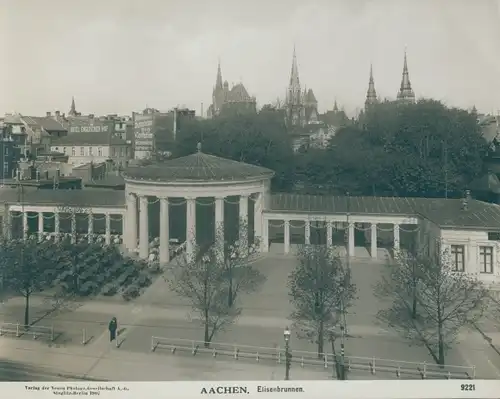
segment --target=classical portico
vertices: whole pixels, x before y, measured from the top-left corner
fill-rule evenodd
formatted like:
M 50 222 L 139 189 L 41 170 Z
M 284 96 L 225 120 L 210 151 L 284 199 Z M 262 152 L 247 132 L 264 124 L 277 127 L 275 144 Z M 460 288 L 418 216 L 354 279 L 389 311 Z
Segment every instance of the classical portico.
M 160 205 L 159 216 L 159 262 L 165 263 L 170 261 L 170 228 L 169 217 L 177 205 L 185 204 L 186 232 L 186 252 L 188 256 L 192 255 L 197 242 L 196 227 L 197 204 L 203 199 L 205 204 L 214 204 L 214 227 L 219 230 L 216 240 L 221 240 L 219 227 L 224 225 L 224 207 L 229 198 L 238 198 L 239 216 L 240 220 L 248 220 L 249 200 L 254 201 L 253 224 L 255 239 L 260 242 L 262 235 L 262 218 L 264 206 L 263 201 L 269 189 L 274 172 L 265 168 L 204 154 L 199 146 L 197 153 L 163 163 L 128 168 L 125 175 L 126 215 L 124 241 L 126 248 L 130 251 L 138 251 L 140 257 L 146 259 L 149 255 L 150 238 L 149 215 L 149 204 L 159 201 Z M 248 237 L 248 232 L 240 232 L 241 238 Z

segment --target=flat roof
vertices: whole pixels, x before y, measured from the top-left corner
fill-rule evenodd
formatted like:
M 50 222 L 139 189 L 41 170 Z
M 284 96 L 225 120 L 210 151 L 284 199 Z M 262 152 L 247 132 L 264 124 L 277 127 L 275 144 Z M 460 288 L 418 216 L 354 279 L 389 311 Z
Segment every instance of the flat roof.
M 65 206 L 88 207 L 121 207 L 125 206 L 125 196 L 124 192 L 111 189 L 99 188 L 100 189 L 87 188 L 75 190 L 58 189 L 56 190 L 40 190 L 28 187 L 23 190 L 23 203 L 26 205 L 48 205 Z M 0 191 L 0 202 L 8 204 L 19 204 L 21 200 L 19 190 L 10 188 L 2 188 Z
M 271 211 L 303 213 L 320 213 L 343 214 L 349 212 L 353 214 L 421 216 L 444 228 L 459 228 L 485 230 L 500 230 L 500 206 L 472 199 L 468 200 L 467 210 L 463 209 L 463 199 L 392 197 L 323 196 L 283 193 L 278 193 L 271 196 Z

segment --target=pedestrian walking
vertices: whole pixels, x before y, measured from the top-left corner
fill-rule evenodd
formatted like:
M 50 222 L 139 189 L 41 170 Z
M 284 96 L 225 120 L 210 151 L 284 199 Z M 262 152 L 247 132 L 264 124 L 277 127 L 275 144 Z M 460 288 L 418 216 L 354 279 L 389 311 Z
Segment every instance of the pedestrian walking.
M 110 322 L 109 325 L 110 338 L 110 342 L 111 342 L 116 339 L 117 325 L 117 321 L 116 317 L 113 317 Z

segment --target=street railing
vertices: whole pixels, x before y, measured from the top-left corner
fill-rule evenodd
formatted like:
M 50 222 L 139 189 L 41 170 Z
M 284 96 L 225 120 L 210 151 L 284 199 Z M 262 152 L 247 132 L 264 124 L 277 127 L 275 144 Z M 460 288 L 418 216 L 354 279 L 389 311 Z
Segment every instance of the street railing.
M 2 322 L 0 325 L 0 336 L 9 335 L 13 335 L 18 338 L 24 335 L 32 336 L 34 340 L 42 337 L 46 337 L 50 339 L 50 341 L 54 341 L 54 330 L 53 326 L 24 325 L 20 323 L 6 323 Z
M 344 356 L 343 363 L 347 371 L 357 370 L 369 372 L 374 375 L 378 372 L 394 374 L 398 379 L 407 376 L 417 376 L 423 379 L 475 379 L 475 366 L 459 366 L 449 365 L 441 366 L 433 363 L 404 361 L 371 357 Z M 177 352 L 189 353 L 193 356 L 200 354 L 206 354 L 215 357 L 227 357 L 235 360 L 244 359 L 250 359 L 257 362 L 266 361 L 281 363 L 285 361 L 286 355 L 285 349 L 281 347 L 263 347 L 217 342 L 210 342 L 207 347 L 203 341 L 151 336 L 151 351 L 154 352 L 158 349 L 168 349 L 173 355 Z M 291 364 L 297 364 L 301 367 L 313 366 L 333 370 L 341 356 L 331 353 L 322 353 L 318 357 L 318 353 L 298 350 L 290 350 Z

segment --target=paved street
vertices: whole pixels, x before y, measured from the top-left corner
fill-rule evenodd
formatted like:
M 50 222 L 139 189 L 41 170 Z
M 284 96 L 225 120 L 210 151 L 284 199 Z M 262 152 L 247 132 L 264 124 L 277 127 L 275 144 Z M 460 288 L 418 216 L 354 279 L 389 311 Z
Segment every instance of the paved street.
M 190 315 L 190 310 L 185 301 L 176 297 L 168 288 L 163 279 L 158 279 L 143 296 L 133 303 L 127 303 L 115 299 L 106 301 L 98 300 L 90 301 L 72 312 L 53 313 L 43 317 L 48 310 L 47 302 L 33 297 L 31 303 L 31 315 L 34 320 L 41 318 L 36 326 L 54 326 L 56 341 L 50 344 L 47 339 L 38 338 L 36 343 L 29 335 L 18 338 L 5 338 L 1 339 L 17 342 L 21 353 L 25 345 L 36 345 L 37 350 L 43 349 L 53 351 L 76 350 L 88 355 L 91 351 L 98 360 L 96 364 L 98 374 L 91 374 L 96 378 L 113 379 L 104 376 L 106 367 L 119 352 L 121 356 L 138 356 L 146 361 L 164 358 L 167 363 L 188 362 L 180 356 L 173 356 L 166 350 L 159 349 L 155 354 L 150 353 L 151 337 L 156 336 L 174 339 L 203 340 L 202 324 Z M 214 342 L 271 348 L 283 345 L 283 327 L 292 323 L 286 318 L 291 311 L 287 295 L 286 278 L 292 267 L 290 258 L 274 258 L 259 262 L 256 266 L 269 276 L 265 285 L 258 294 L 240 296 L 243 313 L 236 323 L 216 335 Z M 346 356 L 388 359 L 434 363 L 426 347 L 411 346 L 399 336 L 378 323 L 375 315 L 381 304 L 374 300 L 372 286 L 380 272 L 380 264 L 366 262 L 353 264 L 353 275 L 358 287 L 358 299 L 348 315 L 349 336 L 346 342 Z M 448 353 L 447 360 L 450 365 L 477 365 L 477 375 L 486 378 L 498 378 L 500 374 L 500 357 L 476 330 L 461 336 L 461 342 Z M 13 298 L 0 309 L 4 323 L 22 319 L 24 308 L 22 298 Z M 109 344 L 107 325 L 112 316 L 117 316 L 119 323 L 121 344 L 119 349 Z M 220 367 L 222 374 L 226 363 L 201 356 L 189 360 L 208 367 L 215 373 Z M 316 346 L 294 335 L 291 341 L 291 350 L 316 352 Z M 256 368 L 270 375 L 278 365 L 256 364 L 247 361 L 238 363 L 240 368 Z M 352 378 L 372 378 L 368 374 L 357 371 L 352 373 Z M 309 371 L 313 376 L 327 374 L 325 370 Z M 126 366 L 120 365 L 111 369 L 126 373 Z M 188 380 L 190 375 L 201 375 L 187 371 L 183 378 Z M 85 375 L 85 369 L 73 371 L 78 375 Z M 170 375 L 185 372 L 169 370 Z M 81 345 L 84 338 L 88 342 L 86 346 Z M 227 369 L 236 370 L 232 364 Z M 492 333 L 496 343 L 497 337 Z

